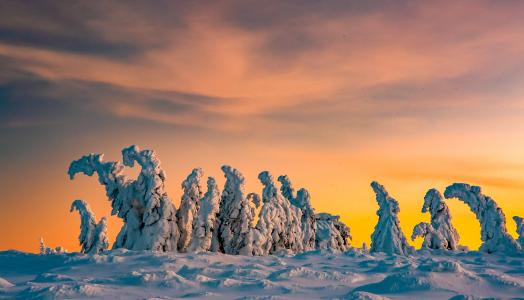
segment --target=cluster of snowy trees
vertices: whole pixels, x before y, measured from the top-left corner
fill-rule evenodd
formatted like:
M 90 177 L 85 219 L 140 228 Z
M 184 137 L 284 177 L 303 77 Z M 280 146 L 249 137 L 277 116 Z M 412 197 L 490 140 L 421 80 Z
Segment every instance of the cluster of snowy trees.
M 78 172 L 91 176 L 96 173 L 100 183 L 104 186 L 112 207 L 112 214 L 121 218 L 124 223 L 113 245 L 113 249 L 148 250 L 167 252 L 198 252 L 207 251 L 238 255 L 266 255 L 284 253 L 295 253 L 317 249 L 329 249 L 344 251 L 350 248 L 350 229 L 335 216 L 325 213 L 316 213 L 311 204 L 309 192 L 303 188 L 295 192 L 290 180 L 285 174 L 276 180 L 281 184 L 279 189 L 272 175 L 266 171 L 261 172 L 258 177 L 263 186 L 262 194 L 246 193 L 244 186 L 245 178 L 238 170 L 226 165 L 221 167 L 226 180 L 221 192 L 214 178 L 208 176 L 206 189 L 202 188 L 203 170 L 195 167 L 182 183 L 183 195 L 178 209 L 173 205 L 164 188 L 166 176 L 154 151 L 140 149 L 134 145 L 122 150 L 123 162 L 105 162 L 102 154 L 88 154 L 71 163 L 68 173 L 72 180 Z M 466 251 L 467 247 L 459 245 L 459 235 L 452 223 L 451 213 L 444 199 L 457 198 L 468 205 L 480 223 L 482 244 L 479 250 L 485 252 L 521 253 L 524 246 L 524 220 L 518 216 L 513 218 L 517 225 L 518 240 L 514 239 L 507 233 L 505 215 L 493 199 L 481 193 L 480 187 L 456 183 L 446 188 L 443 196 L 437 189 L 431 189 L 425 194 L 422 212 L 430 214 L 430 222 L 421 222 L 414 227 L 411 239 L 423 238 L 422 248 L 455 251 Z M 400 210 L 398 202 L 378 182 L 372 182 L 371 186 L 376 195 L 378 222 L 371 237 L 371 246 L 369 251 L 400 255 L 408 255 L 414 252 L 401 229 L 398 214 Z M 81 230 L 79 238 L 82 253 L 100 253 L 108 249 L 106 218 L 101 218 L 99 223 L 85 200 L 74 200 L 70 211 L 77 210 L 81 217 Z M 136 180 L 129 178 L 122 173 L 125 166 L 133 167 L 136 161 L 141 167 L 140 174 Z M 43 253 L 53 251 L 43 248 Z
M 430 223 L 421 222 L 413 228 L 412 241 L 417 237 L 423 237 L 422 247 L 427 249 L 454 250 L 466 251 L 467 247 L 459 245 L 459 234 L 452 224 L 450 210 L 443 199 L 457 198 L 467 204 L 476 216 L 481 226 L 481 237 L 482 243 L 479 250 L 488 253 L 506 253 L 511 254 L 522 253 L 524 245 L 524 226 L 523 219 L 517 216 L 513 218 L 517 225 L 518 240 L 513 239 L 507 231 L 505 215 L 492 198 L 481 193 L 481 187 L 456 182 L 445 189 L 444 196 L 436 189 L 431 189 L 425 194 L 422 212 L 430 212 Z M 406 255 L 414 252 L 413 247 L 409 246 L 401 229 L 397 214 L 400 210 L 397 201 L 388 194 L 384 187 L 374 181 L 371 185 L 376 194 L 376 199 L 379 206 L 377 213 L 379 220 L 372 235 L 371 252 L 384 252 L 390 254 Z
M 195 168 L 182 183 L 183 195 L 178 209 L 173 205 L 164 188 L 166 176 L 154 151 L 140 149 L 135 145 L 122 150 L 123 162 L 105 162 L 102 154 L 88 154 L 71 163 L 68 173 L 72 180 L 78 172 L 91 176 L 96 173 L 100 183 L 104 186 L 112 207 L 112 213 L 122 219 L 124 223 L 113 245 L 113 249 L 122 248 L 133 250 L 149 250 L 167 252 L 196 252 L 207 251 L 246 255 L 266 255 L 282 253 L 295 253 L 317 249 L 330 249 L 344 251 L 350 248 L 350 229 L 335 216 L 326 213 L 316 214 L 311 205 L 310 196 L 306 189 L 300 189 L 296 194 L 288 177 L 282 176 L 277 178 L 281 184 L 279 189 L 272 175 L 266 171 L 260 173 L 258 177 L 263 186 L 262 195 L 244 192 L 245 177 L 236 169 L 226 165 L 221 168 L 226 180 L 221 192 L 214 178 L 209 177 L 205 194 L 202 185 L 203 170 Z M 88 204 L 82 200 L 74 200 L 70 211 L 77 210 L 81 217 L 81 230 L 79 238 L 83 253 L 99 253 L 108 249 L 106 219 L 102 218 L 98 223 Z M 137 180 L 128 178 L 123 171 L 126 166 L 133 167 L 135 162 L 142 168 Z

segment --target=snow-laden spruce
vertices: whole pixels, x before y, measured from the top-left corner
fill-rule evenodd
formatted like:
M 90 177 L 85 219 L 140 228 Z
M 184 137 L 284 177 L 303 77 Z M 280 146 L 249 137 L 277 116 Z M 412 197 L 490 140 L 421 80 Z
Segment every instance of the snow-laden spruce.
M 516 225 L 516 231 L 518 235 L 518 239 L 517 240 L 523 249 L 524 249 L 524 219 L 518 216 L 514 216 L 513 219 L 515 221 Z
M 456 250 L 460 248 L 458 244 L 460 237 L 457 231 L 451 223 L 451 215 L 448 207 L 439 191 L 435 189 L 430 189 L 426 194 L 424 198 L 424 203 L 422 209 L 422 213 L 429 212 L 431 217 L 431 223 L 427 223 L 423 222 L 416 225 L 413 231 L 412 240 L 419 236 L 424 238 L 422 248 Z
M 250 200 L 245 195 L 244 184 L 245 178 L 238 170 L 226 165 L 221 168 L 224 173 L 226 180 L 221 196 L 219 213 L 217 221 L 217 229 L 215 232 L 215 236 L 212 241 L 212 251 L 233 254 L 252 255 L 252 232 L 253 222 L 255 215 L 255 210 L 250 204 Z
M 178 229 L 176 221 L 176 210 L 164 189 L 164 184 L 166 176 L 154 151 L 148 150 L 140 151 L 138 147 L 133 145 L 122 150 L 123 160 L 123 165 L 118 162 L 103 162 L 103 154 L 89 154 L 71 163 L 68 173 L 72 180 L 77 173 L 83 173 L 91 177 L 96 171 L 100 183 L 105 186 L 107 196 L 111 202 L 112 214 L 122 218 L 124 223 L 112 248 L 124 248 L 134 250 L 176 251 L 178 236 Z M 133 167 L 136 161 L 141 167 L 141 172 L 136 180 L 130 180 L 123 173 L 124 166 Z
M 301 220 L 302 239 L 303 245 L 303 250 L 306 251 L 312 250 L 316 248 L 316 240 L 317 228 L 315 212 L 311 204 L 311 200 L 309 192 L 305 189 L 301 188 L 297 193 L 295 200 L 295 204 L 298 206 L 302 213 Z M 334 235 L 338 235 L 335 232 Z
M 220 198 L 220 193 L 214 178 L 208 176 L 207 183 L 207 191 L 204 196 L 200 201 L 200 205 L 197 216 L 194 221 L 192 236 L 189 248 L 189 251 L 194 252 L 211 251 L 212 238 L 216 229 L 216 221 L 219 210 Z
M 473 186 L 463 183 L 455 183 L 446 188 L 444 195 L 447 199 L 453 198 L 457 198 L 467 204 L 475 215 L 480 223 L 481 229 L 481 236 L 482 244 L 478 250 L 489 253 L 497 252 L 508 253 L 514 253 L 521 250 L 521 246 L 507 232 L 505 215 L 492 198 L 481 193 L 481 188 L 478 186 Z
M 40 255 L 56 254 L 67 253 L 67 249 L 63 248 L 62 246 L 58 246 L 54 248 L 48 247 L 45 244 L 43 237 L 40 238 L 39 251 Z
M 259 218 L 256 227 L 258 233 L 253 247 L 255 255 L 265 255 L 279 253 L 296 253 L 304 250 L 302 229 L 301 224 L 302 213 L 299 208 L 291 204 L 289 200 L 284 197 L 276 187 L 272 176 L 266 170 L 259 174 L 258 178 L 264 186 L 262 196 L 263 205 L 260 211 Z
M 282 195 L 293 205 L 299 208 L 302 212 L 301 221 L 302 238 L 304 251 L 312 250 L 315 249 L 316 229 L 316 223 L 315 212 L 311 205 L 311 200 L 309 192 L 303 188 L 299 190 L 295 197 L 295 192 L 291 182 L 287 175 L 280 175 L 277 180 L 281 183 L 280 191 Z
M 107 250 L 108 248 L 108 244 L 106 218 L 102 217 L 99 223 L 96 222 L 96 218 L 89 205 L 86 201 L 78 199 L 72 202 L 70 212 L 76 210 L 79 212 L 81 219 L 79 242 L 81 246 L 81 252 L 88 254 L 98 254 Z
M 317 249 L 331 249 L 341 251 L 347 251 L 350 247 L 350 241 L 351 239 L 350 228 L 340 221 L 340 217 L 336 215 L 332 215 L 327 213 L 320 213 L 315 215 L 316 229 L 316 238 L 315 236 L 316 245 L 315 245 Z
M 202 173 L 202 168 L 194 168 L 192 171 L 182 183 L 183 194 L 181 199 L 180 206 L 177 212 L 177 219 L 180 236 L 178 242 L 178 250 L 181 252 L 186 252 L 189 246 L 191 240 L 194 220 L 196 218 L 199 208 L 199 201 L 202 196 L 202 190 L 200 184 Z
M 398 214 L 400 210 L 398 203 L 395 199 L 391 197 L 382 185 L 374 181 L 371 186 L 376 195 L 376 200 L 379 206 L 379 208 L 376 213 L 379 218 L 371 238 L 371 247 L 370 252 L 383 252 L 389 254 L 407 255 L 413 252 L 413 248 L 408 243 L 400 227 L 400 222 L 398 218 Z

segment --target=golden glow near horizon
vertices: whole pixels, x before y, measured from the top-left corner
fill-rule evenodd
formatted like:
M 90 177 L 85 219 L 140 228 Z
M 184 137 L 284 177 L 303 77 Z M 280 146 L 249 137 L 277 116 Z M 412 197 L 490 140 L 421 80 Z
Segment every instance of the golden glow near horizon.
M 0 139 L 0 250 L 14 249 L 37 252 L 40 235 L 50 247 L 58 245 L 78 251 L 79 215 L 69 212 L 70 203 L 78 197 L 89 202 L 98 218 L 110 214 L 110 204 L 96 178 L 80 175 L 70 182 L 66 173 L 70 161 L 90 152 L 105 153 L 107 160 L 120 160 L 120 149 L 133 144 L 156 151 L 168 175 L 167 190 L 177 207 L 181 195 L 180 184 L 193 167 L 203 167 L 206 176 L 214 176 L 221 187 L 224 181 L 219 167 L 226 163 L 240 170 L 246 177 L 246 192 L 262 192 L 256 174 L 266 169 L 276 176 L 287 173 L 297 190 L 302 187 L 309 189 L 316 211 L 337 214 L 350 226 L 355 247 L 368 242 L 376 222 L 377 205 L 369 183 L 377 179 L 400 204 L 400 225 L 408 238 L 416 223 L 429 220 L 429 215 L 420 212 L 425 192 L 430 188 L 442 189 L 456 181 L 482 186 L 484 193 L 494 198 L 505 213 L 509 232 L 516 236 L 512 215 L 524 215 L 524 85 L 524 2 L 442 1 L 435 3 L 384 3 L 340 2 L 252 4 L 235 1 L 217 4 L 181 4 L 173 2 L 163 7 L 122 6 L 116 3 L 93 3 L 86 7 L 65 3 L 59 8 L 43 4 L 37 11 L 28 4 L 13 2 L 0 9 Z M 480 243 L 478 222 L 465 204 L 455 199 L 447 200 L 463 244 L 476 249 Z M 108 228 L 112 243 L 122 223 L 117 217 L 109 217 Z M 128 172 L 136 177 L 136 169 Z

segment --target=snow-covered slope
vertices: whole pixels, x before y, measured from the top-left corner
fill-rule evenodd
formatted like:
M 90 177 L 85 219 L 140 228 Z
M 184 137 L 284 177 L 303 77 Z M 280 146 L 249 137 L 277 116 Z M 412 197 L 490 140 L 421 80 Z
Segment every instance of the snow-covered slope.
M 462 295 L 479 297 L 515 298 L 524 296 L 524 256 L 511 257 L 476 252 L 462 253 L 447 251 L 420 251 L 410 257 L 380 254 L 370 255 L 357 249 L 344 252 L 306 252 L 292 256 L 248 256 L 211 253 L 167 253 L 118 249 L 101 255 L 67 254 L 37 255 L 13 251 L 0 252 L 0 299 L 72 299 L 84 298 L 121 299 L 173 299 L 177 298 L 200 299 L 271 299 L 444 299 Z

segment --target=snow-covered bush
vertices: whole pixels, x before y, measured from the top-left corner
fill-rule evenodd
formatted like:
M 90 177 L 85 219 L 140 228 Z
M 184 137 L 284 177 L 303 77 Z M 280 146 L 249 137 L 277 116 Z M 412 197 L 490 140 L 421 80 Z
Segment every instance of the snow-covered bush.
M 521 246 L 511 237 L 507 231 L 505 215 L 492 198 L 481 193 L 481 188 L 477 186 L 473 186 L 463 183 L 455 183 L 446 188 L 444 195 L 447 199 L 453 198 L 457 198 L 467 204 L 480 222 L 481 228 L 481 239 L 483 242 L 479 250 L 485 252 L 491 253 L 496 252 L 502 252 L 513 253 L 521 250 Z
M 96 171 L 100 183 L 105 186 L 107 195 L 112 204 L 112 213 L 123 219 L 124 223 L 112 248 L 124 248 L 134 250 L 176 251 L 178 236 L 178 228 L 176 222 L 176 210 L 164 189 L 165 174 L 160 166 L 160 162 L 153 151 L 147 150 L 140 151 L 138 147 L 133 145 L 122 150 L 123 162 L 125 166 L 133 167 L 136 161 L 141 167 L 141 172 L 136 180 L 130 180 L 123 173 L 124 166 L 117 162 L 102 162 L 103 154 L 89 154 L 71 163 L 68 173 L 72 180 L 77 173 L 83 173 L 91 177 Z
M 451 216 L 448 207 L 444 201 L 443 197 L 439 191 L 435 189 L 430 189 L 426 194 L 424 198 L 424 204 L 422 208 L 422 213 L 429 212 L 431 216 L 431 223 L 420 223 L 415 226 L 411 239 L 413 240 L 418 236 L 425 238 L 421 247 L 432 249 L 438 249 L 457 250 L 460 248 L 458 244 L 460 238 L 458 233 L 451 223 Z
M 260 211 L 259 219 L 255 228 L 258 232 L 254 247 L 254 254 L 261 255 L 265 255 L 277 253 L 285 253 L 287 252 L 296 253 L 304 250 L 302 229 L 301 224 L 302 212 L 298 207 L 291 205 L 290 201 L 284 197 L 276 187 L 272 177 L 267 171 L 262 171 L 258 177 L 264 186 L 262 196 L 263 205 Z
M 376 195 L 376 200 L 380 208 L 376 212 L 379 218 L 371 238 L 371 247 L 370 252 L 383 252 L 389 254 L 407 255 L 413 252 L 413 248 L 408 243 L 400 227 L 400 222 L 397 216 L 400 210 L 398 203 L 395 199 L 391 197 L 382 185 L 374 181 L 371 186 Z
M 220 197 L 220 193 L 214 178 L 208 176 L 207 185 L 207 191 L 204 196 L 200 201 L 200 206 L 194 223 L 191 241 L 189 249 L 192 252 L 209 251 L 211 248 L 212 240 L 216 227 L 217 216 L 219 211 Z
M 97 254 L 107 250 L 108 248 L 107 230 L 106 219 L 103 217 L 97 225 L 95 216 L 87 202 L 77 199 L 72 202 L 70 212 L 76 210 L 79 212 L 81 219 L 81 228 L 79 238 L 82 253 L 91 254 Z
M 212 241 L 212 251 L 221 252 L 228 254 L 235 254 L 252 255 L 252 229 L 255 212 L 254 208 L 250 205 L 249 200 L 245 195 L 244 186 L 244 176 L 237 170 L 229 166 L 222 166 L 222 170 L 226 178 L 226 181 L 221 196 L 219 214 L 218 213 L 216 236 Z
M 197 216 L 199 208 L 199 203 L 202 193 L 200 182 L 202 175 L 202 168 L 194 168 L 192 171 L 182 183 L 183 194 L 181 199 L 180 206 L 177 212 L 177 218 L 180 236 L 178 242 L 178 250 L 181 252 L 186 252 L 191 240 L 194 220 Z
M 340 216 L 336 216 L 326 213 L 320 213 L 315 215 L 316 227 L 316 235 L 315 240 L 317 249 L 331 249 L 341 251 L 345 251 L 349 249 L 350 245 L 349 240 L 351 240 L 350 230 L 348 226 L 347 226 L 339 220 Z
M 513 219 L 515 221 L 516 225 L 516 231 L 518 235 L 518 239 L 517 240 L 523 249 L 524 249 L 524 219 L 520 217 L 516 216 L 514 216 Z

